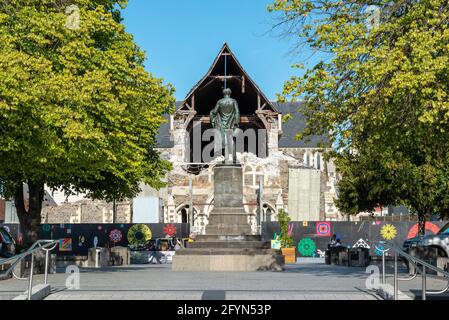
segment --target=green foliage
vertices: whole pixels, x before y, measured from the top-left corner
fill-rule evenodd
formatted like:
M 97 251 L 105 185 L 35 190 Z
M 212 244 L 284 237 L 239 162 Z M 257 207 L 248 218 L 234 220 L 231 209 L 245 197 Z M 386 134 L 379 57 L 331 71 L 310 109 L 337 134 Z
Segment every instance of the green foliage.
M 119 0 L 7 0 L 0 2 L 0 173 L 10 193 L 24 182 L 32 182 L 72 192 L 88 192 L 93 198 L 120 199 L 134 196 L 139 190 L 139 182 L 144 182 L 156 188 L 163 186 L 162 179 L 171 165 L 161 159 L 155 149 L 155 136 L 160 126 L 164 121 L 163 114 L 169 112 L 174 104 L 173 89 L 144 70 L 145 55 L 121 23 L 119 4 L 123 9 L 127 1 Z M 78 29 L 66 28 L 66 7 L 73 4 L 79 6 L 80 22 Z
M 282 209 L 280 209 L 278 213 L 278 221 L 280 225 L 280 232 L 281 230 L 280 238 L 281 246 L 285 248 L 289 248 L 293 247 L 293 238 L 289 233 L 288 227 L 291 220 L 291 219 L 288 214 Z
M 306 121 L 306 127 L 299 135 L 299 139 L 315 134 L 327 134 L 335 148 L 330 154 L 334 159 L 340 174 L 338 207 L 346 213 L 355 214 L 364 211 L 371 211 L 379 205 L 404 204 L 422 214 L 431 212 L 446 216 L 449 206 L 449 171 L 449 140 L 447 134 L 449 127 L 449 2 L 439 0 L 359 1 L 346 1 L 277 0 L 268 9 L 277 13 L 285 30 L 300 43 L 322 53 L 325 58 L 300 76 L 295 76 L 286 82 L 280 100 L 304 100 L 301 111 Z M 374 17 L 369 5 L 377 5 L 379 10 L 378 24 L 366 23 Z

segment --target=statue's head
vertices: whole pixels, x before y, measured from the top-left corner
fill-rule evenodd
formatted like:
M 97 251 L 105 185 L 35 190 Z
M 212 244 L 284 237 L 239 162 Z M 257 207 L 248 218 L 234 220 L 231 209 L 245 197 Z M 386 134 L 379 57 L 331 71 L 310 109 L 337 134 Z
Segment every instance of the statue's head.
M 227 88 L 223 90 L 223 93 L 224 97 L 230 97 L 232 92 L 231 89 Z

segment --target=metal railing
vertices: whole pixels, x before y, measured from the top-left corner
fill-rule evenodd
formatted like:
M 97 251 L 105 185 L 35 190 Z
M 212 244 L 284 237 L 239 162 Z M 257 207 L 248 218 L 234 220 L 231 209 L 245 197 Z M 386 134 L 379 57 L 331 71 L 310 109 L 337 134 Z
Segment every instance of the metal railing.
M 14 274 L 14 270 L 17 264 L 19 263 L 29 255 L 31 255 L 31 261 L 29 277 L 28 294 L 28 300 L 31 300 L 33 279 L 34 269 L 34 254 L 41 250 L 45 251 L 45 268 L 44 283 L 47 284 L 48 282 L 48 272 L 49 252 L 56 248 L 57 242 L 56 240 L 38 240 L 26 251 L 10 258 L 0 259 L 0 266 L 6 264 L 11 264 L 7 270 L 0 273 L 0 278 L 2 279 L 8 277 L 10 273 L 16 278 L 20 280 L 26 280 L 26 278 L 20 278 Z
M 394 300 L 398 300 L 398 281 L 410 281 L 416 278 L 419 272 L 421 274 L 422 284 L 422 300 L 426 300 L 427 295 L 435 295 L 442 294 L 449 291 L 449 272 L 437 267 L 430 264 L 418 258 L 407 253 L 393 244 L 385 242 L 381 242 L 379 243 L 387 249 L 382 250 L 382 283 L 386 285 L 385 257 L 387 252 L 391 250 L 393 252 L 394 260 L 393 288 L 394 292 Z M 427 291 L 427 270 L 432 270 L 440 274 L 442 278 L 445 278 L 448 282 L 446 286 L 443 290 L 437 291 Z M 398 255 L 404 258 L 410 263 L 414 266 L 414 273 L 411 277 L 405 278 L 398 277 Z

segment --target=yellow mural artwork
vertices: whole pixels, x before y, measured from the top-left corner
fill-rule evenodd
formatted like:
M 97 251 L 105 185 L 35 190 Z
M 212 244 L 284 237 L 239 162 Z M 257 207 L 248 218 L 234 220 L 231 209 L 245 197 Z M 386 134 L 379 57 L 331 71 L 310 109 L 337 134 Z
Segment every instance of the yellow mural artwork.
M 129 244 L 134 245 L 145 245 L 147 241 L 149 241 L 152 237 L 152 233 L 150 229 L 147 225 L 143 224 L 135 224 L 129 229 L 127 237 L 128 239 Z
M 396 237 L 397 233 L 397 232 L 396 228 L 392 225 L 391 224 L 387 224 L 382 227 L 380 232 L 382 237 L 386 240 L 392 240 Z

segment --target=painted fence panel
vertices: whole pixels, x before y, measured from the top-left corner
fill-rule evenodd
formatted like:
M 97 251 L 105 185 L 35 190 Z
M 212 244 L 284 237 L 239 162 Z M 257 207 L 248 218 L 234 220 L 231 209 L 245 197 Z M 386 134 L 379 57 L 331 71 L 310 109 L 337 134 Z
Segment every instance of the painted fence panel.
M 328 222 L 322 221 L 312 222 L 292 221 L 294 244 L 300 257 L 323 256 L 333 234 L 340 238 L 343 246 L 360 246 L 369 248 L 372 256 L 379 255 L 379 251 L 376 248 L 376 243 L 385 240 L 391 241 L 402 247 L 404 240 L 417 236 L 418 228 L 417 222 L 395 222 L 373 221 L 349 222 Z M 128 246 L 139 241 L 140 237 L 144 237 L 152 239 L 164 238 L 168 235 L 186 239 L 189 235 L 189 224 L 167 224 L 160 223 L 156 224 L 41 224 L 40 239 L 58 239 L 60 243 L 57 249 L 57 253 L 63 255 L 87 255 L 88 249 L 96 245 L 101 247 Z M 279 234 L 279 225 L 276 221 L 263 224 L 263 240 L 273 239 L 274 233 Z M 448 222 L 438 221 L 428 221 L 426 225 L 426 234 L 435 234 Z M 20 242 L 22 237 L 18 224 L 9 224 L 8 226 L 13 236 Z
M 169 237 L 186 238 L 189 236 L 189 224 L 168 224 L 158 223 L 156 224 L 42 224 L 40 227 L 39 239 L 55 239 L 59 240 L 59 244 L 56 249 L 56 254 L 61 255 L 78 255 L 87 256 L 89 248 L 96 246 L 100 247 L 127 246 L 144 242 L 147 240 Z M 14 238 L 20 242 L 22 237 L 18 224 L 11 224 L 7 225 Z
M 415 222 L 394 222 L 372 221 L 350 222 L 312 222 L 292 221 L 294 244 L 300 257 L 313 257 L 324 256 L 324 251 L 328 248 L 332 235 L 336 234 L 344 247 L 365 247 L 370 249 L 371 256 L 380 255 L 379 249 L 383 249 L 378 244 L 379 241 L 391 241 L 401 247 L 405 240 L 417 236 L 418 230 L 418 224 Z M 275 233 L 279 234 L 280 231 L 278 222 L 270 222 L 263 225 L 263 239 L 268 240 L 273 239 Z M 430 221 L 426 223 L 426 234 L 435 234 L 448 222 L 438 221 Z

